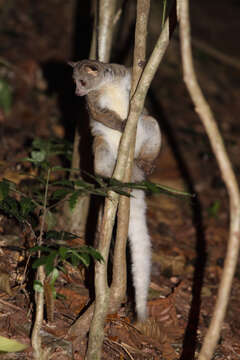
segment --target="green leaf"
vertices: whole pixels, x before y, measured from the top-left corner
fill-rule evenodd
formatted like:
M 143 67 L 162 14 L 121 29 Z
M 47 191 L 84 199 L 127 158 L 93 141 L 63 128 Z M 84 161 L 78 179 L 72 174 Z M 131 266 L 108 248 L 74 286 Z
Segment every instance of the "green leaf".
M 13 191 L 17 189 L 17 186 L 15 182 L 14 184 L 14 182 L 9 180 L 5 178 L 3 178 L 3 182 L 7 183 L 9 187 L 9 190 L 13 190 Z
M 9 191 L 9 183 L 5 181 L 1 181 L 0 184 L 0 201 L 4 200 L 8 195 Z
M 5 338 L 7 337 L 0 336 L 0 352 L 16 352 L 21 351 L 29 347 L 29 345 L 21 343 L 13 339 Z
M 61 246 L 59 249 L 59 254 L 62 260 L 65 260 L 67 257 L 68 252 L 68 248 L 64 247 Z
M 47 144 L 48 140 L 43 139 L 39 138 L 35 138 L 32 143 L 32 147 L 36 149 L 44 150 L 47 146 Z
M 70 196 L 68 201 L 69 203 L 70 210 L 74 210 L 75 207 L 77 203 L 77 201 L 79 197 L 82 193 L 82 191 L 78 191 L 80 190 L 73 192 L 74 193 Z
M 49 247 L 45 246 L 34 246 L 36 247 L 29 248 L 28 251 L 31 252 L 43 251 L 44 252 L 50 252 L 51 250 Z
M 91 190 L 87 191 L 91 194 L 94 194 L 100 196 L 106 197 L 107 195 L 107 190 L 103 191 L 105 190 L 99 189 L 95 189 L 97 190 L 93 190 L 89 191 Z
M 109 185 L 112 186 L 125 186 L 126 188 L 126 184 L 114 178 L 110 178 L 109 181 Z
M 53 285 L 52 287 L 52 295 L 55 300 L 57 296 L 57 295 L 56 291 Z
M 77 250 L 80 252 L 84 252 L 87 253 L 93 257 L 95 259 L 99 261 L 104 261 L 104 260 L 101 254 L 97 250 L 90 246 L 83 246 Z
M 90 256 L 99 261 L 103 261 L 103 258 L 99 252 L 98 252 L 94 249 L 86 246 L 85 248 L 84 246 L 78 249 L 69 249 L 69 251 L 71 254 L 71 259 L 73 262 L 73 258 L 75 262 L 75 258 L 74 257 L 78 258 L 86 267 L 88 267 L 90 263 Z
M 5 114 L 8 114 L 10 112 L 12 104 L 12 92 L 11 88 L 7 82 L 5 80 L 1 79 L 0 80 L 0 108 L 2 108 Z
M 221 204 L 219 200 L 215 200 L 217 201 L 214 201 L 212 205 L 207 209 L 208 215 L 211 217 L 217 217 L 219 213 L 220 207 Z
M 163 0 L 163 6 L 162 15 L 162 19 L 161 28 L 163 28 L 165 22 L 166 16 L 167 1 L 168 0 Z
M 94 185 L 90 183 L 84 181 L 80 179 L 76 180 L 75 179 L 74 183 L 76 187 L 88 189 L 93 189 L 94 187 Z
M 53 250 L 47 257 L 47 261 L 45 265 L 45 269 L 47 277 L 51 272 L 52 272 L 55 266 L 54 267 L 54 262 L 57 256 L 58 255 L 56 250 Z
M 46 240 L 48 240 L 52 239 L 57 240 L 61 238 L 59 236 L 60 232 L 53 230 L 46 232 Z
M 125 191 L 121 190 L 117 188 L 113 188 L 111 189 L 120 195 L 123 195 L 129 197 L 131 196 L 131 194 Z
M 88 254 L 86 253 L 80 253 L 73 251 L 73 253 L 87 268 L 90 264 L 90 258 Z
M 50 284 L 53 288 L 55 282 L 57 279 L 59 275 L 59 272 L 57 268 L 55 267 L 51 273 L 50 274 L 51 282 L 50 280 Z
M 67 273 L 66 269 L 64 267 L 60 265 L 58 265 L 58 269 L 65 274 Z
M 74 169 L 70 168 L 66 168 L 59 166 L 54 166 L 53 168 L 52 166 L 52 171 L 62 171 L 71 172 L 75 172 L 79 173 L 80 171 L 80 169 L 72 168 Z
M 78 238 L 78 236 L 69 232 L 61 231 L 60 232 L 53 230 L 46 232 L 46 240 L 52 239 L 55 240 L 72 240 Z
M 47 225 L 48 230 L 53 229 L 51 228 L 55 227 L 57 221 L 56 219 L 56 215 L 52 212 L 49 210 L 48 211 L 47 209 L 46 214 L 45 220 Z
M 70 260 L 69 260 L 71 264 L 75 267 L 77 267 L 79 265 L 80 261 L 80 260 L 76 255 L 75 253 L 71 253 L 70 258 Z
M 30 198 L 22 197 L 20 202 L 21 212 L 22 215 L 25 219 L 29 214 L 29 213 L 33 211 L 34 210 L 36 206 L 32 201 Z
M 54 264 L 55 260 L 58 255 L 56 250 L 48 249 L 50 250 L 48 255 L 46 256 L 42 256 L 34 261 L 32 265 L 32 268 L 36 268 L 42 265 L 44 266 L 46 273 L 47 276 L 52 272 L 55 267 Z
M 0 209 L 1 209 L 8 215 L 14 216 L 19 222 L 22 222 L 24 220 L 19 209 L 19 204 L 13 197 L 7 196 L 4 200 L 0 201 Z
M 74 188 L 74 186 L 72 181 L 65 179 L 66 180 L 61 180 L 53 182 L 52 185 L 59 185 L 72 188 L 73 190 Z
M 32 145 L 34 149 L 37 149 L 41 151 L 45 151 L 46 153 L 46 157 L 48 158 L 55 155 L 63 155 L 67 158 L 71 157 L 72 149 L 72 145 L 70 142 L 59 139 L 51 138 L 53 139 L 45 139 L 37 138 L 33 141 Z
M 31 157 L 33 162 L 39 163 L 42 162 L 46 159 L 46 152 L 45 150 L 37 151 L 33 150 L 31 153 Z
M 66 296 L 62 294 L 58 293 L 56 293 L 56 298 L 58 299 L 65 300 L 66 298 Z
M 168 195 L 190 197 L 194 197 L 195 195 L 187 192 L 172 188 L 164 185 L 158 184 L 153 183 L 148 181 L 142 181 L 144 182 L 136 183 L 136 188 L 138 188 L 138 185 L 142 186 L 146 187 L 146 190 L 148 190 L 152 192 L 153 193 L 163 193 Z
M 70 189 L 59 189 L 55 191 L 54 191 L 51 196 L 52 199 L 55 200 L 59 200 L 65 198 L 68 194 L 72 192 L 72 190 Z
M 43 293 L 43 286 L 41 282 L 37 280 L 34 280 L 34 282 L 33 287 L 36 292 Z
M 47 264 L 49 255 L 45 256 L 42 256 L 34 261 L 32 265 L 32 268 L 35 269 L 42 265 L 46 266 L 45 265 Z
M 193 197 L 196 195 L 194 194 L 188 193 L 188 192 L 176 189 L 166 186 L 158 184 L 156 184 L 157 188 L 161 191 L 165 192 L 171 195 L 180 196 L 189 197 Z

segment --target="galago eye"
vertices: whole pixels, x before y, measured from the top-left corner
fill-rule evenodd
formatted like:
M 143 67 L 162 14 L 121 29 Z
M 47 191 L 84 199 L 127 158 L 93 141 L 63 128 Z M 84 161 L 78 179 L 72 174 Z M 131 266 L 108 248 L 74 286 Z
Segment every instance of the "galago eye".
M 86 82 L 82 80 L 79 80 L 80 85 L 83 87 L 85 87 L 86 86 Z

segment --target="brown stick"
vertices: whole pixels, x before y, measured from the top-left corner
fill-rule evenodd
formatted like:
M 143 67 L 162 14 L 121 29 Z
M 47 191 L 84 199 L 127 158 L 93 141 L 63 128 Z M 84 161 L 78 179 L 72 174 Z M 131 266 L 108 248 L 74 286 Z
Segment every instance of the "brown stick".
M 137 2 L 137 14 L 135 32 L 134 52 L 133 65 L 132 83 L 131 90 L 131 98 L 134 93 L 136 89 L 137 85 L 142 73 L 143 69 L 145 65 L 146 53 L 147 27 L 150 7 L 150 0 L 143 0 Z
M 40 333 L 42 327 L 44 310 L 44 291 L 40 292 L 35 291 L 36 312 L 31 339 L 32 346 L 34 350 L 33 357 L 35 359 L 44 359 L 44 351 L 42 348 L 42 339 Z M 43 235 L 45 222 L 47 211 L 47 202 L 48 188 L 51 170 L 48 168 L 45 190 L 44 201 L 42 221 L 40 229 L 40 232 L 38 240 L 38 246 L 41 246 L 43 241 Z M 42 265 L 38 267 L 36 276 L 37 280 L 41 282 L 43 286 L 45 278 L 45 273 L 44 266 Z M 38 251 L 38 255 L 40 258 L 40 251 Z
M 113 274 L 111 286 L 111 300 L 109 306 L 108 312 L 110 313 L 118 310 L 126 295 L 127 282 L 126 259 L 126 248 L 128 232 L 129 214 L 129 198 L 121 196 L 119 202 L 118 210 L 117 233 L 115 242 L 113 262 Z
M 119 203 L 118 213 L 117 234 L 115 243 L 113 269 L 113 280 L 111 286 L 111 301 L 115 300 L 113 304 L 115 308 L 119 307 L 126 294 L 126 284 L 127 280 L 126 267 L 126 248 L 128 232 L 130 205 L 130 198 L 121 195 Z M 150 0 L 138 0 L 137 5 L 137 15 L 135 33 L 134 58 L 131 95 L 135 90 L 140 77 L 142 73 L 145 62 L 146 50 L 147 27 L 150 5 Z M 135 148 L 136 130 L 133 137 L 127 163 L 124 181 L 128 183 L 131 179 L 132 168 Z
M 221 326 L 224 320 L 234 274 L 238 258 L 239 248 L 240 224 L 240 198 L 238 185 L 220 133 L 217 127 L 216 122 L 209 106 L 205 99 L 199 86 L 196 77 L 193 64 L 190 40 L 189 0 L 178 0 L 179 6 L 180 35 L 181 39 L 181 49 L 183 66 L 184 80 L 188 89 L 196 110 L 205 128 L 220 169 L 222 177 L 226 186 L 228 192 L 230 203 L 230 224 L 229 237 L 226 257 L 222 277 L 219 288 L 216 302 L 210 326 L 204 339 L 203 345 L 198 360 L 207 360 L 211 359 L 218 340 L 220 335 Z

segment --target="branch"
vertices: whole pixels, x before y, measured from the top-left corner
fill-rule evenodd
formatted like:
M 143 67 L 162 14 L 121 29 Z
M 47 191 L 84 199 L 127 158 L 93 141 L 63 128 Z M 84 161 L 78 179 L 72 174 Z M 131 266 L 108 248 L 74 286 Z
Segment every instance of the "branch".
M 197 81 L 193 65 L 190 41 L 189 0 L 178 0 L 179 4 L 179 15 L 180 27 L 181 49 L 183 66 L 184 80 L 188 89 L 196 110 L 205 128 L 220 169 L 222 177 L 226 186 L 229 197 L 230 205 L 230 224 L 228 245 L 222 277 L 219 288 L 216 302 L 210 326 L 204 339 L 203 345 L 198 360 L 207 360 L 211 359 L 220 335 L 221 326 L 224 320 L 234 274 L 238 258 L 239 248 L 240 224 L 240 201 L 238 185 L 220 133 L 217 127 L 216 122 L 210 108 L 203 95 Z
M 96 59 L 97 55 L 97 24 L 98 20 L 97 17 L 98 11 L 98 0 L 92 0 L 91 9 L 94 18 L 93 22 L 93 26 L 91 44 L 89 56 L 89 59 L 94 60 Z
M 132 83 L 131 90 L 131 98 L 134 93 L 136 89 L 139 80 L 145 65 L 146 51 L 147 29 L 148 20 L 150 7 L 150 0 L 139 0 L 137 3 L 137 14 L 135 32 L 134 52 L 133 65 Z
M 127 280 L 126 271 L 126 248 L 128 232 L 130 205 L 130 198 L 124 196 L 120 196 L 118 211 L 117 233 L 115 242 L 113 266 L 113 278 L 111 286 L 111 293 L 112 305 L 114 308 L 119 307 L 126 294 L 126 284 Z M 138 0 L 137 7 L 137 15 L 135 31 L 134 59 L 131 94 L 133 94 L 136 89 L 137 84 L 142 73 L 145 62 L 146 50 L 147 27 L 150 5 L 150 0 Z M 135 149 L 136 129 L 134 135 L 133 133 L 132 141 L 125 172 L 124 182 L 130 182 L 131 176 Z M 122 276 L 118 276 L 120 272 Z
M 99 13 L 99 23 L 98 46 L 98 60 L 104 62 L 109 62 L 112 42 L 114 21 L 116 5 L 116 0 L 100 0 Z
M 109 198 L 105 200 L 105 203 L 103 219 L 101 226 L 98 249 L 104 260 L 102 263 L 96 262 L 95 267 L 95 303 L 94 312 L 90 328 L 88 347 L 86 357 L 89 360 L 101 358 L 101 349 L 104 336 L 104 324 L 108 309 L 109 298 L 110 290 L 107 281 L 107 272 L 109 251 L 112 234 L 112 230 L 114 225 L 119 196 L 114 197 L 115 193 L 109 192 Z M 116 4 L 116 0 L 100 0 L 99 15 L 98 53 L 98 58 L 100 61 L 107 62 L 109 61 L 113 32 L 114 19 Z
M 42 326 L 44 311 L 44 290 L 40 292 L 35 291 L 36 310 L 36 314 L 33 329 L 31 338 L 32 346 L 34 350 L 34 356 L 33 354 L 34 359 L 44 359 L 46 355 L 45 351 L 41 347 L 41 338 L 40 331 Z M 38 246 L 42 246 L 42 241 L 45 221 L 46 217 L 47 209 L 47 203 L 48 187 L 50 176 L 51 171 L 52 170 L 48 169 L 47 176 L 43 208 L 43 213 L 41 225 L 39 238 L 38 239 Z M 38 281 L 40 281 L 43 286 L 45 278 L 44 265 L 38 267 L 37 271 L 37 275 L 36 277 Z M 40 250 L 38 255 L 40 258 Z

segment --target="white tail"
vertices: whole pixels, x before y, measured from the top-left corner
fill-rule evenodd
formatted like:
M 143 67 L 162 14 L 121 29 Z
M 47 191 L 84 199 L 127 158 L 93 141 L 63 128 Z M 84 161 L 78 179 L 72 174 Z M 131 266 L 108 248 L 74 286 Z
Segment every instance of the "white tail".
M 135 289 L 135 297 L 137 317 L 139 321 L 143 321 L 148 317 L 147 306 L 147 301 L 151 269 L 151 242 L 147 227 L 146 218 L 146 208 L 145 195 L 142 190 L 133 190 L 131 194 L 132 196 L 130 202 L 130 212 L 129 229 L 128 234 L 130 243 L 132 263 L 132 270 L 133 282 Z

